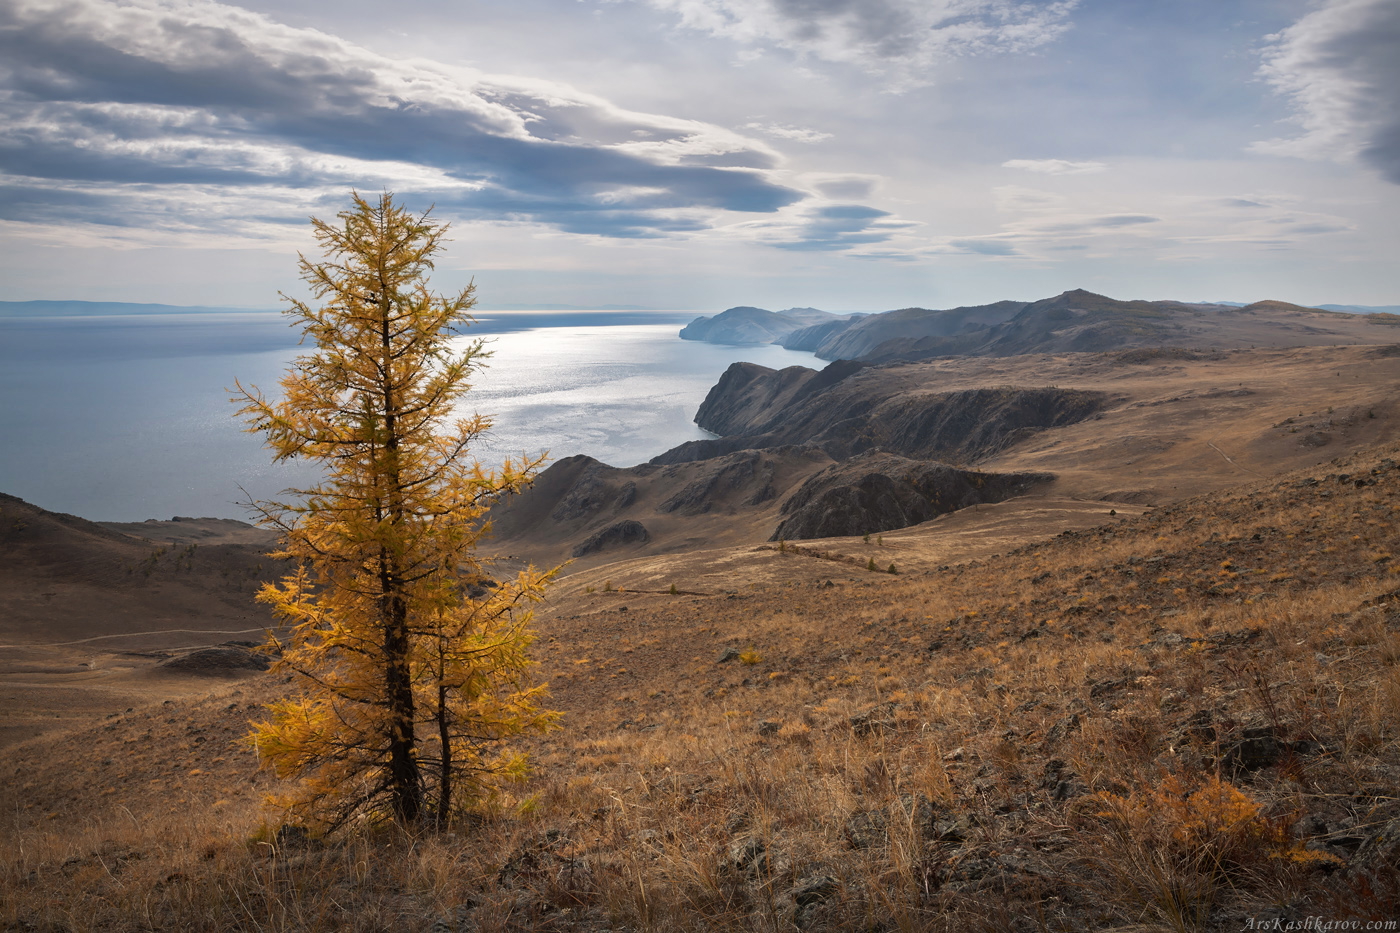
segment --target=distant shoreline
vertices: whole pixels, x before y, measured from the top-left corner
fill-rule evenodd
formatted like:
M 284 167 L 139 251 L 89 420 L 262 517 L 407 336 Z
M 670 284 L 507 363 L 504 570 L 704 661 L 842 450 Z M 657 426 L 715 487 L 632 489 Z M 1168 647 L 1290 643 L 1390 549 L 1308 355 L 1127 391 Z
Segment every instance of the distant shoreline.
M 160 315 L 227 313 L 281 313 L 286 307 L 207 306 L 203 305 L 188 306 L 153 303 L 45 299 L 41 300 L 0 300 L 0 318 L 98 317 L 103 316 Z M 560 304 L 543 303 L 538 305 L 509 304 L 497 306 L 482 305 L 473 310 L 478 314 L 536 314 L 547 313 L 612 314 L 675 314 L 698 315 L 715 312 L 655 308 L 629 305 L 605 306 L 575 306 Z

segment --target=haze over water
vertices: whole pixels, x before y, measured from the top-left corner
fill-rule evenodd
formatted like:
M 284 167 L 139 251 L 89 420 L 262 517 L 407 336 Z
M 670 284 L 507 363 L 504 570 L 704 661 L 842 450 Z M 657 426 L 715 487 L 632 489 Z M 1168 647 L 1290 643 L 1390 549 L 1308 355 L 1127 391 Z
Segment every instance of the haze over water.
M 277 398 L 279 378 L 300 349 L 284 315 L 268 312 L 46 318 L 0 318 L 0 433 L 0 490 L 44 507 L 96 520 L 133 521 L 182 515 L 246 519 L 240 485 L 256 498 L 271 497 L 288 486 L 310 482 L 316 473 L 304 464 L 274 465 L 260 438 L 243 432 L 227 393 L 237 379 Z M 583 453 L 619 467 L 642 462 L 682 442 L 708 436 L 691 421 L 701 400 L 731 362 L 745 360 L 772 367 L 824 365 L 810 354 L 774 347 L 723 347 L 678 339 L 679 328 L 702 312 L 482 312 L 464 340 L 484 336 L 494 356 L 475 376 L 463 408 L 493 416 L 494 428 L 474 451 L 488 467 L 506 457 L 549 450 L 552 460 Z

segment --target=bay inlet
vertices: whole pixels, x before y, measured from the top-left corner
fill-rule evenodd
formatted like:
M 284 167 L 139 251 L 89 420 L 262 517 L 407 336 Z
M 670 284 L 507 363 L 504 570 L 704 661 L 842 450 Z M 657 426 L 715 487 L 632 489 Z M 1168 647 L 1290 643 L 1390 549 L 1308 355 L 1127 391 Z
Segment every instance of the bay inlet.
M 247 519 L 240 487 L 258 499 L 315 479 L 303 464 L 273 464 L 257 437 L 244 433 L 227 392 L 237 379 L 276 397 L 280 377 L 301 349 L 286 317 L 276 312 L 207 311 L 186 313 L 0 317 L 0 438 L 0 490 L 46 508 L 95 520 L 134 521 L 183 515 Z M 709 436 L 691 421 L 709 389 L 732 362 L 743 360 L 775 368 L 824 365 L 810 354 L 774 346 L 732 347 L 679 340 L 678 329 L 705 311 L 635 312 L 483 311 L 461 341 L 484 337 L 492 356 L 476 374 L 462 410 L 492 416 L 494 428 L 474 449 L 484 464 L 548 450 L 552 460 L 583 453 L 616 466 L 633 466 L 687 440 Z

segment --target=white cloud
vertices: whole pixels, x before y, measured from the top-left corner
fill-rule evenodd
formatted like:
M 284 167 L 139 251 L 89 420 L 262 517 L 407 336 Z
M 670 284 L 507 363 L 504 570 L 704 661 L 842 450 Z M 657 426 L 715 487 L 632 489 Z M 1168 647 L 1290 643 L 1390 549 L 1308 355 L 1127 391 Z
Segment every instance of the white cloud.
M 1056 159 L 1030 160 L 1023 159 L 1013 159 L 1002 163 L 1000 167 L 1028 171 L 1039 174 L 1062 175 L 1093 174 L 1105 171 L 1108 167 L 1105 163 L 1094 161 L 1071 161 Z
M 833 138 L 833 134 L 807 128 L 776 124 L 766 125 L 754 122 L 745 125 L 744 129 L 754 130 L 769 136 L 805 143 L 814 143 Z
M 950 57 L 988 53 L 1024 53 L 1051 42 L 1069 28 L 1068 18 L 1079 0 L 1023 2 L 1016 0 L 645 0 L 654 7 L 677 14 L 683 26 L 758 48 L 773 47 L 831 62 L 855 65 L 867 71 L 888 76 L 897 89 L 931 83 L 929 68 Z
M 1316 159 L 1358 158 L 1376 168 L 1385 178 L 1400 185 L 1400 4 L 1393 0 L 1332 0 L 1273 37 L 1260 73 L 1275 88 L 1292 99 L 1301 134 L 1262 141 L 1253 146 L 1254 151 Z

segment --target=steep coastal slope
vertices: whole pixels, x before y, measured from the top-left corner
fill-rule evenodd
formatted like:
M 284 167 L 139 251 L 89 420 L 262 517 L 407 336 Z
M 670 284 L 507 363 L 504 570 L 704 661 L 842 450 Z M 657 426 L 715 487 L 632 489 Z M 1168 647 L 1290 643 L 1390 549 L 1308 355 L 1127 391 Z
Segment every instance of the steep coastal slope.
M 490 512 L 494 537 L 514 555 L 527 556 L 537 564 L 554 564 L 574 558 L 583 566 L 640 553 L 670 553 L 690 548 L 736 544 L 752 539 L 758 528 L 776 525 L 776 510 L 782 498 L 808 475 L 832 463 L 831 458 L 813 447 L 777 447 L 764 451 L 746 450 L 706 460 L 672 465 L 651 464 L 619 469 L 582 455 L 561 459 L 542 473 L 530 489 L 501 503 Z
M 708 431 L 726 436 L 721 443 L 732 443 L 735 436 L 752 448 L 798 443 L 816 445 L 838 460 L 876 448 L 919 459 L 978 460 L 1035 431 L 1073 423 L 1094 415 L 1106 401 L 1101 393 L 1046 387 L 999 387 L 940 392 L 923 380 L 920 370 L 877 367 L 839 361 L 818 372 L 795 366 L 777 372 L 751 363 L 733 363 L 697 410 L 696 423 Z M 698 440 L 683 447 L 699 456 L 711 442 Z
M 1400 399 L 1400 349 L 1365 345 L 1200 352 L 1143 348 L 1115 353 L 971 357 L 879 364 L 837 360 L 820 373 L 795 366 L 778 372 L 749 364 L 733 364 L 701 406 L 699 423 L 724 437 L 687 443 L 663 455 L 667 462 L 708 457 L 721 451 L 791 442 L 799 435 L 837 459 L 875 448 L 913 458 L 971 462 L 988 471 L 1056 473 L 1058 491 L 1074 495 L 1158 502 L 1208 490 L 1253 475 L 1266 475 L 1389 438 Z

